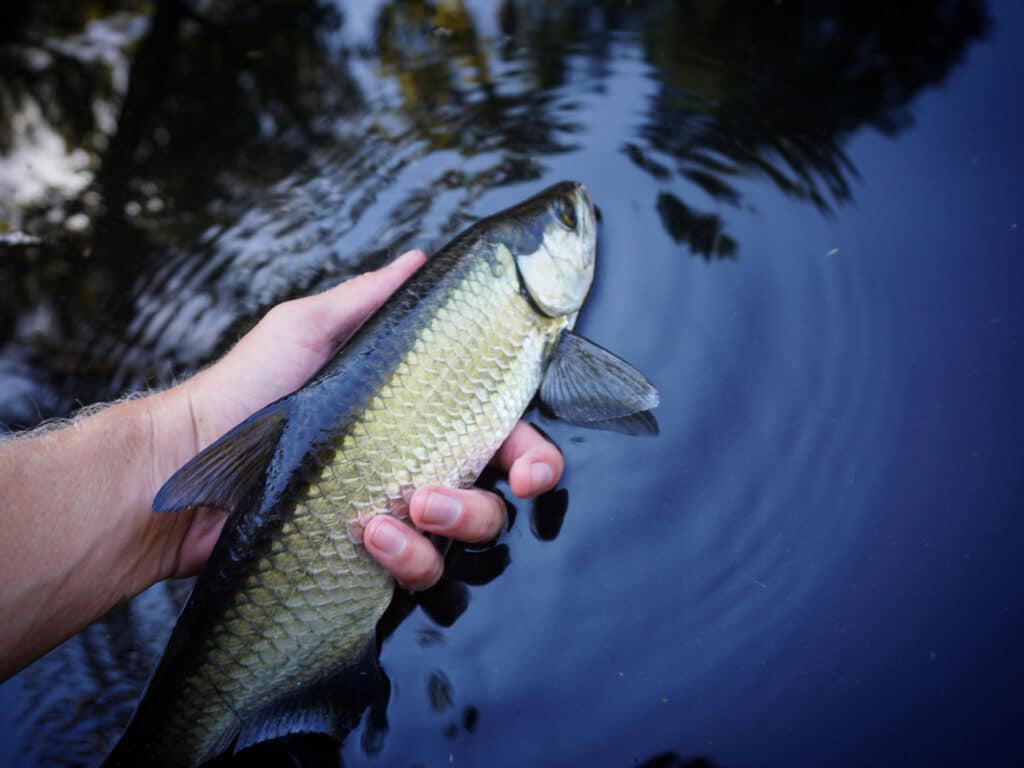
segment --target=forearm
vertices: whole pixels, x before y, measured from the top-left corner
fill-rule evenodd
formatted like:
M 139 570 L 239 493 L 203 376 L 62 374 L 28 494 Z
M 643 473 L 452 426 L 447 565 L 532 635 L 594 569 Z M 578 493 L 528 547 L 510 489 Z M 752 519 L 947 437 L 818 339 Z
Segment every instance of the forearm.
M 182 421 L 170 415 L 182 406 L 170 392 L 120 403 L 59 430 L 28 439 L 0 443 L 0 606 L 0 680 L 90 623 L 118 603 L 142 591 L 170 569 L 167 541 L 185 521 L 171 516 L 156 522 L 148 508 L 156 487 L 174 468 L 175 452 L 160 462 L 155 457 L 169 454 L 156 445 L 168 440 L 166 424 Z M 187 441 L 181 452 L 192 450 Z

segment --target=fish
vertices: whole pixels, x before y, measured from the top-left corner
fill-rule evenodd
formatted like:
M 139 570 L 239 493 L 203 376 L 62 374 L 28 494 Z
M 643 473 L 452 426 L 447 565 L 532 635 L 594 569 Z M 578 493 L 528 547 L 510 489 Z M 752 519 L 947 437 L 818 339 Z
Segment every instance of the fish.
M 155 495 L 153 510 L 161 515 L 205 505 L 230 511 L 227 522 L 184 608 L 127 727 L 102 765 L 106 767 L 137 765 L 192 768 L 233 748 L 236 752 L 262 741 L 303 732 L 336 733 L 342 727 L 337 691 L 366 658 L 374 657 L 375 627 L 393 597 L 394 581 L 362 546 L 362 529 L 374 515 L 389 514 L 407 520 L 410 492 L 423 484 L 470 487 L 537 395 L 547 412 L 572 424 L 623 431 L 650 429 L 649 411 L 659 403 L 658 391 L 637 369 L 572 330 L 594 277 L 598 219 L 588 191 L 581 183 L 565 181 L 470 226 L 437 252 L 371 316 L 336 356 L 303 387 L 255 413 L 182 466 Z

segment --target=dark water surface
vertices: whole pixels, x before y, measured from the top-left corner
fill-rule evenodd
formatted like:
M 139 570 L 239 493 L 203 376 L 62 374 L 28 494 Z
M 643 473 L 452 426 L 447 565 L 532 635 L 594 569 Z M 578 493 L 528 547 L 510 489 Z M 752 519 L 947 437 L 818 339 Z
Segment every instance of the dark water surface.
M 1024 9 L 1013 0 L 913 2 L 473 3 L 381 3 L 342 8 L 320 3 L 86 4 L 53 1 L 6 13 L 0 32 L 0 388 L 0 423 L 13 430 L 140 387 L 163 385 L 214 358 L 274 302 L 319 289 L 415 246 L 435 248 L 468 223 L 566 177 L 585 181 L 602 212 L 597 281 L 579 328 L 643 369 L 662 390 L 658 439 L 586 432 L 531 415 L 564 450 L 568 468 L 559 492 L 519 506 L 511 530 L 487 551 L 452 550 L 446 583 L 393 611 L 381 660 L 391 682 L 390 699 L 367 715 L 339 752 L 346 765 L 674 765 L 701 755 L 717 766 L 1023 765 L 1024 584 L 1017 567 L 1024 542 L 1024 453 L 1020 436 L 1024 267 L 1024 121 L 1019 103 Z M 173 621 L 177 596 L 157 588 L 0 688 L 0 762 L 12 766 L 93 760 L 125 717 Z M 337 765 L 334 749 L 319 742 L 299 746 L 308 765 Z

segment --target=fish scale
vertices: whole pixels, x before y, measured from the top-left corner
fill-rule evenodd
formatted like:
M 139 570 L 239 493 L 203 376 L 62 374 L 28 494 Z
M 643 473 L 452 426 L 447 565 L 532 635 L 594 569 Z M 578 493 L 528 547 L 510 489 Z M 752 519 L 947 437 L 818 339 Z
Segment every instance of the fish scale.
M 166 706 L 172 715 L 164 725 L 162 744 L 148 744 L 147 754 L 215 755 L 270 695 L 300 690 L 324 676 L 324 669 L 343 668 L 366 641 L 389 602 L 394 585 L 390 577 L 355 540 L 370 517 L 403 509 L 408 489 L 428 484 L 467 486 L 474 481 L 527 406 L 543 377 L 544 356 L 568 321 L 539 315 L 520 292 L 513 257 L 507 248 L 496 247 L 476 258 L 418 320 L 422 325 L 393 369 L 382 374 L 380 387 L 307 472 L 308 484 L 287 503 L 279 530 L 267 552 L 253 561 L 225 604 L 221 621 L 199 638 L 191 637 L 190 653 L 203 660 L 176 687 L 187 706 Z

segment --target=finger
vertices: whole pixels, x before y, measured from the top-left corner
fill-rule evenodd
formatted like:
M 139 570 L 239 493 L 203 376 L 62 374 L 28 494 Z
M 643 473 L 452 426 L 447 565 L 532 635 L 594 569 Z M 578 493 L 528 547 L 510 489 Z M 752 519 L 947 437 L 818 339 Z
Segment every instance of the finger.
M 495 457 L 495 463 L 508 472 L 510 486 L 513 493 L 520 498 L 524 498 L 548 491 L 554 488 L 564 472 L 564 462 L 560 451 L 534 428 L 525 422 L 519 422 L 499 450 Z
M 424 263 L 426 257 L 422 250 L 415 249 L 403 254 L 387 265 L 377 270 L 359 275 L 319 294 L 283 303 L 274 307 L 252 333 L 260 342 L 267 341 L 259 337 L 265 334 L 279 341 L 290 341 L 307 350 L 321 363 L 327 360 L 390 295 Z M 241 347 L 248 341 L 248 335 L 235 348 Z
M 326 343 L 330 348 L 330 355 L 339 346 L 415 272 L 427 260 L 423 250 L 415 249 L 403 254 L 392 262 L 377 270 L 362 274 L 308 299 L 307 319 L 312 327 L 332 330 Z
M 417 490 L 410 502 L 410 517 L 419 528 L 465 542 L 483 542 L 496 537 L 504 526 L 505 504 L 497 495 L 478 489 L 456 489 L 434 486 L 425 486 Z
M 443 561 L 440 554 L 426 538 L 406 525 L 387 515 L 379 515 L 368 522 L 365 528 L 363 540 L 367 550 L 403 587 L 414 590 L 423 590 L 435 585 L 443 573 Z
M 193 377 L 189 382 L 195 402 L 211 407 L 202 409 L 219 418 L 218 427 L 223 431 L 266 404 L 293 391 L 307 381 L 336 351 L 341 345 L 425 260 L 424 252 L 413 249 L 385 267 L 349 280 L 323 293 L 278 304 L 216 364 Z M 274 365 L 267 365 L 268 349 L 274 357 Z M 221 433 L 213 428 L 214 437 Z

